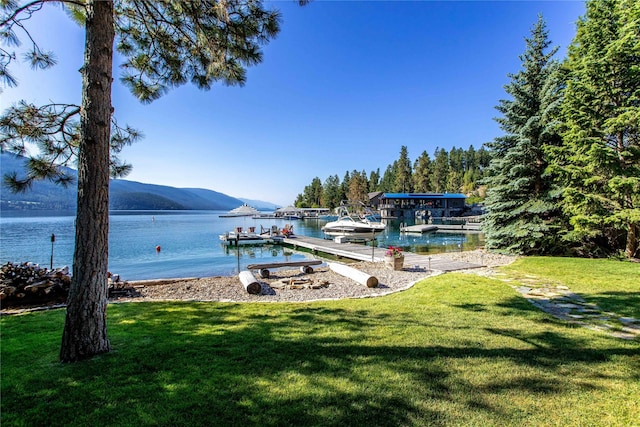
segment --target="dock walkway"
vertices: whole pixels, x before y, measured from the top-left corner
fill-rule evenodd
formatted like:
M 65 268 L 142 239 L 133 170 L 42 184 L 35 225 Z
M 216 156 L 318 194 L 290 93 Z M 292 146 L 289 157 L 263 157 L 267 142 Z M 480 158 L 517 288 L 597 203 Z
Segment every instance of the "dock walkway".
M 309 249 L 314 253 L 321 252 L 337 256 L 361 261 L 378 262 L 383 262 L 387 248 L 367 246 L 363 244 L 349 243 L 337 243 L 331 240 L 296 235 L 284 239 L 282 243 L 291 246 L 295 249 L 299 247 Z M 404 264 L 405 268 L 414 268 L 416 267 L 431 270 L 450 271 L 462 270 L 481 267 L 483 265 L 445 259 L 434 256 L 414 254 L 406 251 Z
M 442 232 L 470 233 L 481 232 L 481 224 L 477 223 L 467 223 L 465 224 L 421 224 L 401 227 L 400 230 L 403 233 L 419 233 Z

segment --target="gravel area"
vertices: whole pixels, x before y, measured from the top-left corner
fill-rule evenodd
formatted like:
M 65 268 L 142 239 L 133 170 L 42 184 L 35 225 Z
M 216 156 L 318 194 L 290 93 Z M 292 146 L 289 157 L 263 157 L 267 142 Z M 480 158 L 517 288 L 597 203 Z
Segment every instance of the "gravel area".
M 372 288 L 332 271 L 326 263 L 316 267 L 312 273 L 306 275 L 299 270 L 272 269 L 269 278 L 263 279 L 255 272 L 255 276 L 262 288 L 260 294 L 248 294 L 237 276 L 223 276 L 192 279 L 181 279 L 161 281 L 148 281 L 128 282 L 136 291 L 136 296 L 130 297 L 112 298 L 112 302 L 139 301 L 156 301 L 163 300 L 245 302 L 303 302 L 323 300 L 380 296 L 407 289 L 423 278 L 440 274 L 440 271 L 428 271 L 423 268 L 406 268 L 401 271 L 395 271 L 385 267 L 384 263 L 357 262 L 346 265 L 378 278 L 378 287 Z M 482 251 L 482 258 L 486 267 L 466 270 L 471 273 L 487 275 L 492 274 L 492 267 L 509 264 L 517 258 Z M 473 251 L 432 255 L 432 258 L 437 258 L 476 263 L 480 255 L 480 250 Z M 292 280 L 294 289 L 288 288 Z

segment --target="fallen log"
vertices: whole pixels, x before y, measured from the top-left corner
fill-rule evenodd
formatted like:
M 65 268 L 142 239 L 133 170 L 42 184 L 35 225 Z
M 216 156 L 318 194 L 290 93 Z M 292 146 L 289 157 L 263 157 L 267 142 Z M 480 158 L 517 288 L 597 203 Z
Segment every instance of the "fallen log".
M 239 273 L 239 279 L 243 285 L 246 291 L 250 294 L 260 294 L 261 290 L 261 285 L 256 279 L 254 275 L 249 271 L 246 270 Z
M 320 265 L 324 261 L 318 260 L 305 260 L 301 261 L 279 262 L 268 263 L 254 264 L 249 264 L 247 267 L 248 270 L 259 270 L 260 277 L 265 279 L 270 277 L 270 273 L 269 269 L 277 268 L 296 267 L 300 267 L 300 271 L 305 274 L 309 274 L 313 273 L 313 269 L 309 266 L 316 265 Z
M 366 273 L 351 267 L 347 266 L 343 264 L 335 263 L 328 263 L 331 270 L 335 272 L 351 279 L 370 288 L 374 288 L 378 286 L 378 280 L 377 278 Z

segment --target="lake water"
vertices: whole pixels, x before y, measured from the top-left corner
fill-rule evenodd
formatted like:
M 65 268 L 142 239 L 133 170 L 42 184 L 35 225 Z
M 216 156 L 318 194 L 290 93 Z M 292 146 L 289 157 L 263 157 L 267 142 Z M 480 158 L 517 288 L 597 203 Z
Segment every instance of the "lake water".
M 258 230 L 276 225 L 281 229 L 286 224 L 293 224 L 295 234 L 323 238 L 321 228 L 325 221 L 319 220 L 286 220 L 242 218 L 219 218 L 224 211 L 113 211 L 110 217 L 109 252 L 109 270 L 127 280 L 234 275 L 251 263 L 274 262 L 300 260 L 312 256 L 277 245 L 245 246 L 228 248 L 220 242 L 219 235 L 232 230 L 237 226 L 247 227 L 254 226 Z M 3 211 L 0 216 L 0 263 L 31 261 L 50 268 L 53 245 L 53 267 L 71 266 L 73 257 L 75 212 L 19 212 Z M 381 247 L 399 246 L 408 251 L 419 253 L 427 253 L 473 249 L 483 244 L 482 235 L 474 234 L 432 233 L 422 235 L 399 233 L 400 221 L 389 221 L 385 232 L 378 236 L 377 245 Z M 51 243 L 51 234 L 55 234 L 55 243 Z M 156 246 L 162 247 L 160 252 L 156 252 Z

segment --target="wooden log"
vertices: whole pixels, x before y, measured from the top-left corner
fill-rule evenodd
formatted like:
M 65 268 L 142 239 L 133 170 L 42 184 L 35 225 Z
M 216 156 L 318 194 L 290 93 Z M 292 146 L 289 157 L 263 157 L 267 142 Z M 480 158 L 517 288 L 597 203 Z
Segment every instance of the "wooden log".
M 301 265 L 300 270 L 303 274 L 309 274 L 313 273 L 314 270 L 313 269 L 311 266 L 302 266 Z
M 247 270 L 254 270 L 275 268 L 292 267 L 308 266 L 315 265 L 320 265 L 324 261 L 318 260 L 307 260 L 303 261 L 278 262 L 271 263 L 251 264 L 247 266 Z
M 365 285 L 370 288 L 374 288 L 378 286 L 378 280 L 377 278 L 366 273 L 351 267 L 347 266 L 343 264 L 335 263 L 328 263 L 331 270 L 346 277 L 350 278 L 359 283 Z
M 254 276 L 250 271 L 241 271 L 239 274 L 239 278 L 245 289 L 249 294 L 260 294 L 261 290 L 261 286 Z
M 51 287 L 55 283 L 52 281 L 47 279 L 42 281 L 38 282 L 25 286 L 24 285 L 24 290 L 28 290 L 32 292 L 35 292 L 41 289 L 43 289 Z

